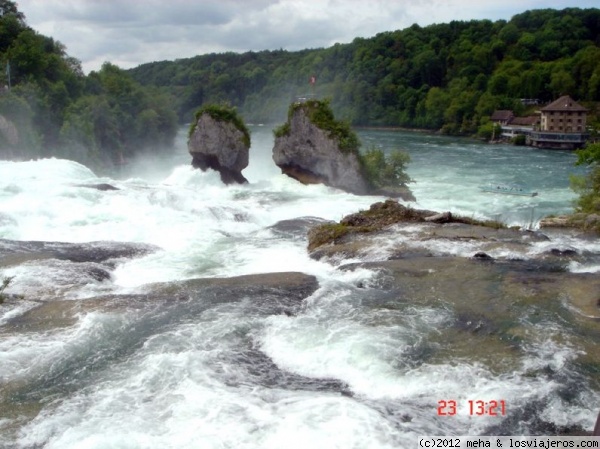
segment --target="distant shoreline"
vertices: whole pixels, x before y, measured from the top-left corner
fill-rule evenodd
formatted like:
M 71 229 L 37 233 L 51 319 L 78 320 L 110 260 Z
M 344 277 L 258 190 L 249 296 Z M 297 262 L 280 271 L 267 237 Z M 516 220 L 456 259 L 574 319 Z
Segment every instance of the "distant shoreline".
M 394 126 L 354 126 L 351 128 L 358 130 L 370 130 L 393 131 L 404 131 L 417 132 L 431 134 L 439 134 L 439 131 L 432 130 L 419 128 L 409 128 Z

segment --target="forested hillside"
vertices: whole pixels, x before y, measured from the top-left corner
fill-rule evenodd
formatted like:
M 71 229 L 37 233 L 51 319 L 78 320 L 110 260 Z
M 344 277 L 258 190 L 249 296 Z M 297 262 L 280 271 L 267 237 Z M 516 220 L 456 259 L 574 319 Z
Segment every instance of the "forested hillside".
M 107 62 L 100 71 L 84 76 L 79 61 L 67 54 L 64 46 L 50 37 L 43 36 L 29 27 L 23 14 L 19 11 L 15 2 L 0 0 L 0 57 L 2 85 L 0 92 L 0 159 L 23 159 L 44 156 L 66 157 L 97 167 L 118 163 L 138 152 L 171 144 L 177 129 L 177 118 L 168 100 L 156 89 L 141 86 L 124 71 Z
M 550 9 L 528 11 L 515 16 L 509 22 L 483 20 L 423 26 L 414 25 L 404 30 L 386 32 L 369 39 L 358 38 L 348 44 L 336 44 L 330 48 L 299 51 L 269 51 L 202 55 L 193 58 L 145 64 L 129 71 L 141 84 L 157 86 L 174 96 L 180 120 L 189 120 L 194 109 L 206 102 L 226 102 L 237 107 L 246 120 L 252 122 L 283 122 L 291 98 L 311 93 L 308 81 L 313 74 L 316 78 L 315 93 L 320 97 L 329 97 L 336 116 L 348 120 L 354 125 L 397 126 L 440 129 L 453 134 L 473 134 L 494 109 L 505 108 L 523 112 L 521 97 L 547 102 L 567 93 L 585 105 L 593 107 L 600 97 L 600 9 L 571 8 L 558 11 Z
M 279 123 L 284 121 L 290 103 L 295 97 L 314 93 L 321 98 L 329 98 L 336 117 L 362 126 L 400 126 L 442 130 L 451 134 L 473 134 L 483 127 L 494 109 L 514 109 L 518 114 L 526 110 L 519 99 L 526 98 L 547 102 L 562 94 L 569 94 L 597 114 L 588 122 L 598 129 L 597 108 L 600 96 L 600 9 L 534 10 L 517 15 L 509 21 L 487 21 L 454 22 L 382 33 L 370 39 L 357 38 L 350 44 L 337 44 L 329 48 L 289 52 L 285 50 L 203 55 L 187 59 L 148 63 L 127 72 L 107 62 L 99 71 L 84 75 L 77 60 L 69 56 L 62 44 L 31 29 L 14 1 L 0 0 L 0 78 L 0 158 L 25 158 L 45 156 L 67 157 L 94 166 L 118 163 L 142 151 L 152 151 L 172 144 L 178 122 L 189 122 L 198 108 L 206 103 L 227 103 L 236 107 L 246 122 Z M 316 76 L 316 85 L 311 87 L 308 82 L 311 76 Z

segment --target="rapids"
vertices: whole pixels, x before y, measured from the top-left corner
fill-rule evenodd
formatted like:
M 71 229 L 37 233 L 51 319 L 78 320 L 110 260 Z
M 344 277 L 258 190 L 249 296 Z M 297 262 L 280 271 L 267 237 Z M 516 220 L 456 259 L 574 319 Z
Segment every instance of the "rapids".
M 272 136 L 268 127 L 253 127 L 249 167 L 245 171 L 249 186 L 222 186 L 217 173 L 192 170 L 183 131 L 174 152 L 133 161 L 111 176 L 100 176 L 76 162 L 56 159 L 0 163 L 0 275 L 13 277 L 0 311 L 0 448 L 47 449 L 111 448 L 305 448 L 350 449 L 414 447 L 417 435 L 544 434 L 589 431 L 593 427 L 600 402 L 598 327 L 557 303 L 546 311 L 529 305 L 514 312 L 506 326 L 520 331 L 508 344 L 495 334 L 477 334 L 452 303 L 433 293 L 422 300 L 397 286 L 393 291 L 380 271 L 362 267 L 339 269 L 344 263 L 384 260 L 388 241 L 362 259 L 314 260 L 306 252 L 306 230 L 322 220 L 338 220 L 383 198 L 354 196 L 321 185 L 303 186 L 281 174 L 271 160 Z M 577 172 L 573 153 L 494 145 L 425 134 L 393 131 L 360 131 L 363 147 L 400 148 L 410 153 L 416 207 L 502 220 L 509 224 L 534 227 L 541 216 L 571 211 L 574 194 L 568 189 L 568 174 Z M 532 199 L 480 193 L 479 184 L 517 182 L 541 193 Z M 570 235 L 558 235 L 552 245 L 577 252 L 600 252 L 599 243 Z M 469 411 L 468 401 L 506 401 L 506 416 L 480 416 Z M 427 248 L 454 257 L 478 250 L 465 242 Z M 316 277 L 319 287 L 299 289 L 289 280 L 291 271 Z M 438 414 L 440 401 L 457 400 L 458 412 L 450 417 Z M 569 264 L 572 272 L 598 272 L 598 262 Z M 484 310 L 496 297 L 464 294 Z M 102 191 L 81 186 L 108 183 L 119 190 Z M 266 288 L 262 273 L 279 273 Z M 496 248 L 497 253 L 512 258 L 512 249 Z M 409 228 L 393 238 L 411 240 Z

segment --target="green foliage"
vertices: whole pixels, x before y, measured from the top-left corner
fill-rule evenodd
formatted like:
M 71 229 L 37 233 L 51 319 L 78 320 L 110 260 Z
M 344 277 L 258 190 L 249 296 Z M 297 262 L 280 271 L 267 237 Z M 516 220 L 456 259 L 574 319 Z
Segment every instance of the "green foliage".
M 576 151 L 577 159 L 576 165 L 587 165 L 600 166 L 600 143 L 589 143 L 583 148 Z
M 375 188 L 404 186 L 413 181 L 406 172 L 406 167 L 410 160 L 409 154 L 403 151 L 395 150 L 386 156 L 382 150 L 372 147 L 361 155 L 361 161 L 365 171 L 368 182 Z
M 79 61 L 67 55 L 64 46 L 50 37 L 43 36 L 27 26 L 24 15 L 18 11 L 17 3 L 7 0 L 0 0 L 0 84 L 8 86 L 7 68 L 10 68 L 10 93 L 7 89 L 0 92 L 0 113 L 17 127 L 18 143 L 11 145 L 4 136 L 0 142 L 0 158 L 25 158 L 54 156 L 67 157 L 89 164 L 111 165 L 139 152 L 160 149 L 172 145 L 177 129 L 177 117 L 166 94 L 154 88 L 143 87 L 126 72 L 109 63 L 104 64 L 101 70 L 84 77 Z
M 243 136 L 244 145 L 250 148 L 251 140 L 249 130 L 240 116 L 234 108 L 226 105 L 209 104 L 203 106 L 195 113 L 193 122 L 191 124 L 188 133 L 188 137 L 191 137 L 196 127 L 198 120 L 203 114 L 207 114 L 216 121 L 226 122 L 234 124 L 235 127 L 243 133 L 244 137 Z
M 523 134 L 519 134 L 515 136 L 514 136 L 511 141 L 513 145 L 518 146 L 522 146 L 526 145 L 526 136 Z
M 289 121 L 288 121 L 283 124 L 277 127 L 273 130 L 274 137 L 282 137 L 290 134 L 291 129 Z
M 579 196 L 576 201 L 576 207 L 578 212 L 591 213 L 600 213 L 600 143 L 591 143 L 576 152 L 578 159 L 575 165 L 590 165 L 590 170 L 588 174 L 584 176 L 571 175 L 570 180 L 571 187 Z
M 337 44 L 329 48 L 295 52 L 269 51 L 202 55 L 193 58 L 144 64 L 130 71 L 138 82 L 159 87 L 173 96 L 181 121 L 187 120 L 191 105 L 225 102 L 235 105 L 246 120 L 259 123 L 284 121 L 290 98 L 307 95 L 309 76 L 316 75 L 315 93 L 321 98 L 329 97 L 336 116 L 354 125 L 414 127 L 441 130 L 449 134 L 474 134 L 494 109 L 512 109 L 519 114 L 520 98 L 535 98 L 543 102 L 554 100 L 558 93 L 567 93 L 579 101 L 600 101 L 600 43 L 600 9 L 567 8 L 563 10 L 542 9 L 516 15 L 509 21 L 459 21 L 381 33 L 369 39 L 358 38 L 348 44 Z
M 330 138 L 335 139 L 338 143 L 339 149 L 345 153 L 352 153 L 357 154 L 360 147 L 360 142 L 357 135 L 351 128 L 348 122 L 344 121 L 336 120 L 330 105 L 330 99 L 324 100 L 309 100 L 301 102 L 295 102 L 291 104 L 288 110 L 288 121 L 282 126 L 275 129 L 274 133 L 277 134 L 289 133 L 289 124 L 296 111 L 301 109 L 305 112 L 312 124 L 327 132 Z
M 352 232 L 356 232 L 355 229 L 344 224 L 336 223 L 324 223 L 326 224 L 319 225 L 310 230 L 308 249 L 309 251 L 325 244 L 334 243 L 348 234 Z M 368 232 L 367 228 L 362 228 L 357 232 Z
M 501 126 L 492 122 L 488 120 L 479 126 L 477 133 L 477 137 L 486 141 L 497 140 L 501 136 L 502 130 Z

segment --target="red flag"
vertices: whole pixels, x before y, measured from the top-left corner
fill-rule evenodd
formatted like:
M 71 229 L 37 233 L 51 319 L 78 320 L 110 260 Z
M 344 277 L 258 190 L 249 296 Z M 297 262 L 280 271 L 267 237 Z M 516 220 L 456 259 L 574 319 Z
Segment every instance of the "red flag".
M 314 75 L 310 77 L 309 83 L 312 85 L 314 85 L 316 82 L 316 78 Z

